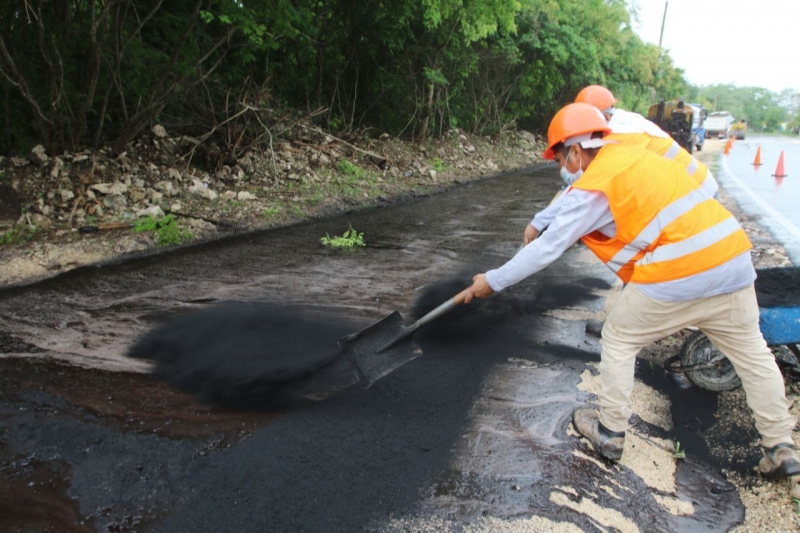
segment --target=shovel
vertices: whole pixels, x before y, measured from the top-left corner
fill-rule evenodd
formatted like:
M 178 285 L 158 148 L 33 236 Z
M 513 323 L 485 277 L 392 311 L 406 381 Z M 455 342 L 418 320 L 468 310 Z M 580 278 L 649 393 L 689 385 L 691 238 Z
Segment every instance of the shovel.
M 463 303 L 467 293 L 466 289 L 443 303 L 408 327 L 402 325 L 402 316 L 396 311 L 370 326 L 358 332 L 345 336 L 338 341 L 339 347 L 349 362 L 358 381 L 365 389 L 370 387 L 378 380 L 402 365 L 422 355 L 421 349 L 413 340 L 414 333 L 420 328 L 446 313 L 458 305 Z

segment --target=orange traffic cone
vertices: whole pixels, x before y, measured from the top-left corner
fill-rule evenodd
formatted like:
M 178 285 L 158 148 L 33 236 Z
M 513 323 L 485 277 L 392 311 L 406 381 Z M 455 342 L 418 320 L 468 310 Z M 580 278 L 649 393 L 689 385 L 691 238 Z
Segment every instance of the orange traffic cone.
M 729 155 L 732 147 L 732 144 L 730 139 L 729 138 L 725 145 L 724 151 L 724 155 Z
M 773 176 L 778 178 L 782 178 L 788 176 L 785 172 L 784 165 L 784 151 L 782 150 L 780 154 L 778 162 L 775 173 Z
M 761 147 L 759 146 L 757 150 L 757 151 L 753 165 L 758 166 L 762 165 L 761 160 Z

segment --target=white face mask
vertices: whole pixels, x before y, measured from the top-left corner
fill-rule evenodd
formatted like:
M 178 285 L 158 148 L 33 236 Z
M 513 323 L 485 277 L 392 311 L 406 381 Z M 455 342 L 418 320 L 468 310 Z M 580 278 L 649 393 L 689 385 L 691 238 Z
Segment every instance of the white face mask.
M 583 174 L 583 169 L 581 168 L 582 162 L 582 157 L 579 156 L 579 168 L 576 172 L 572 173 L 568 171 L 566 167 L 569 157 L 572 153 L 571 151 L 568 156 L 564 166 L 560 170 L 560 174 L 565 185 L 565 186 L 569 186 L 576 182 Z

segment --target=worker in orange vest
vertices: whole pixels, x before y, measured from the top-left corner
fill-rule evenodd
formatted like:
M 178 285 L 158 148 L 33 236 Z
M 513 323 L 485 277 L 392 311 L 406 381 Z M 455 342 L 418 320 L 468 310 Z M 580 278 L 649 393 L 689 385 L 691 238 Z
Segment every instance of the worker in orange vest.
M 590 85 L 581 90 L 576 97 L 575 102 L 589 104 L 599 109 L 607 121 L 611 132 L 606 138 L 628 146 L 638 146 L 649 150 L 667 159 L 674 160 L 686 168 L 687 172 L 713 196 L 718 198 L 718 185 L 708 167 L 693 157 L 690 153 L 680 146 L 665 132 L 655 124 L 640 114 L 616 108 L 617 100 L 608 88 L 598 85 Z M 569 184 L 565 183 L 565 189 L 548 207 L 536 214 L 532 221 L 526 226 L 523 237 L 524 245 L 532 240 L 551 223 L 557 212 Z M 603 321 L 591 320 L 586 323 L 586 332 L 595 336 L 600 336 L 603 325 Z
M 753 283 L 756 276 L 750 256 L 752 246 L 737 220 L 687 173 L 684 166 L 643 149 L 603 139 L 611 131 L 599 109 L 584 103 L 572 103 L 561 109 L 550 123 L 545 158 L 557 160 L 562 176 L 572 183 L 550 228 L 501 267 L 475 276 L 464 301 L 488 297 L 547 267 L 579 239 L 627 285 L 613 305 L 602 332 L 603 342 L 599 369 L 603 385 L 597 409 L 581 407 L 573 412 L 574 427 L 606 458 L 619 461 L 624 449 L 625 433 L 632 410 L 635 357 L 642 347 L 691 325 L 701 329 L 734 366 L 741 380 L 762 441 L 763 456 L 759 468 L 764 474 L 782 477 L 800 474 L 800 461 L 793 447 L 792 432 L 796 419 L 790 415 L 781 373 L 759 329 L 759 312 Z
M 609 89 L 599 85 L 590 85 L 581 90 L 576 97 L 575 102 L 589 104 L 599 109 L 607 121 L 611 132 L 607 138 L 628 146 L 637 146 L 648 149 L 665 158 L 674 160 L 686 168 L 687 172 L 714 196 L 717 197 L 718 185 L 708 167 L 693 157 L 690 153 L 680 146 L 665 132 L 654 123 L 639 114 L 616 108 L 617 100 Z M 527 244 L 538 236 L 540 232 L 547 228 L 557 212 L 563 197 L 563 192 L 546 208 L 537 214 L 524 231 L 523 242 Z M 565 189 L 570 185 L 565 182 Z

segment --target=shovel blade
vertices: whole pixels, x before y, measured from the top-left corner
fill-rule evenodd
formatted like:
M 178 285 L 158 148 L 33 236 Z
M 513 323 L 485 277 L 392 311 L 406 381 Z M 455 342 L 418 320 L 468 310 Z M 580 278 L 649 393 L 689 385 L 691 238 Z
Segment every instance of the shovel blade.
M 406 363 L 422 355 L 422 351 L 410 335 L 405 339 L 379 352 L 383 348 L 391 341 L 399 336 L 407 329 L 402 324 L 402 316 L 396 311 L 378 322 L 361 331 L 344 337 L 339 340 L 338 345 L 349 362 L 357 379 L 364 389 L 368 388 L 381 378 Z

